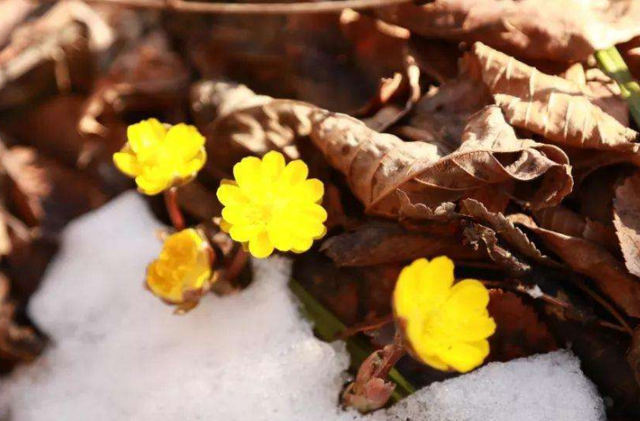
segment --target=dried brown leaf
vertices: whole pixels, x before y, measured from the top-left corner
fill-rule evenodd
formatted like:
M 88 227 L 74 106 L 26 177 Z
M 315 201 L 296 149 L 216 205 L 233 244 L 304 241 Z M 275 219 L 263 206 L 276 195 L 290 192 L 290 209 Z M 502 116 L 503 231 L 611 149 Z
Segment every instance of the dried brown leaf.
M 243 85 L 236 85 L 223 82 L 212 82 L 207 88 L 205 97 L 196 102 L 201 104 L 202 109 L 208 109 L 209 115 L 216 115 L 216 119 L 204 129 L 203 133 L 207 138 L 207 150 L 209 159 L 205 168 L 211 174 L 219 178 L 220 174 L 230 174 L 234 164 L 247 155 L 261 156 L 271 150 L 280 150 L 290 159 L 296 159 L 300 157 L 294 141 L 299 137 L 307 135 L 311 129 L 310 114 L 316 107 L 300 101 L 274 99 L 266 96 L 259 96 Z
M 614 118 L 592 103 L 587 95 L 574 83 L 563 78 L 547 75 L 507 55 L 480 43 L 475 43 L 473 50 L 474 57 L 479 61 L 482 71 L 482 78 L 489 88 L 496 102 L 502 109 L 508 122 L 515 126 L 529 130 L 563 146 L 633 153 L 639 150 L 638 133 L 622 125 Z
M 505 122 L 501 112 L 497 107 L 487 107 L 471 119 L 464 133 L 462 146 L 450 155 L 436 145 L 424 142 L 404 142 L 395 136 L 374 132 L 356 119 L 319 110 L 314 113 L 311 139 L 323 153 L 331 165 L 345 175 L 353 192 L 364 205 L 368 213 L 395 218 L 404 217 L 401 191 L 407 196 L 409 204 L 415 207 L 424 206 L 431 212 L 444 204 L 458 200 L 473 190 L 491 185 L 500 190 L 503 185 L 517 182 L 519 188 L 514 190 L 528 194 L 520 199 L 533 208 L 555 205 L 571 190 L 572 183 L 566 155 L 556 147 L 517 138 L 512 128 Z M 537 185 L 533 192 L 528 185 L 533 182 Z M 424 218 L 433 217 L 425 212 Z
M 563 260 L 573 270 L 591 278 L 602 293 L 618 306 L 628 315 L 634 317 L 640 317 L 640 279 L 628 273 L 623 263 L 619 261 L 604 248 L 585 239 L 566 235 L 539 227 L 532 219 L 522 214 L 508 216 L 512 222 L 524 225 L 540 237 L 546 246 Z
M 640 327 L 634 331 L 633 338 L 627 357 L 627 361 L 628 361 L 635 376 L 637 384 L 640 386 Z
M 493 229 L 477 223 L 469 223 L 463 233 L 465 238 L 464 242 L 471 245 L 477 249 L 486 249 L 489 256 L 493 261 L 505 270 L 517 276 L 521 275 L 531 270 L 531 266 L 517 257 L 501 244 L 496 233 Z
M 107 197 L 91 179 L 76 171 L 67 168 L 41 155 L 33 148 L 17 146 L 0 153 L 0 163 L 5 169 L 12 181 L 11 188 L 14 204 L 20 217 L 32 226 L 39 225 L 44 232 L 51 233 L 58 233 L 66 223 L 85 212 L 96 208 L 107 202 Z
M 509 361 L 516 358 L 526 357 L 534 354 L 550 352 L 557 349 L 556 341 L 550 333 L 545 323 L 541 321 L 533 307 L 524 303 L 521 298 L 510 292 L 505 292 L 501 290 L 491 290 L 488 311 L 495 321 L 497 326 L 496 333 L 489 338 L 491 353 L 489 358 L 493 361 Z
M 640 174 L 635 174 L 625 179 L 623 183 L 616 188 L 615 192 L 613 220 L 621 249 L 623 254 L 626 266 L 630 273 L 640 277 Z
M 527 236 L 523 231 L 518 228 L 501 213 L 496 213 L 488 211 L 482 203 L 472 199 L 465 199 L 462 203 L 467 214 L 476 220 L 489 226 L 515 250 L 522 255 L 537 262 L 548 264 L 553 264 L 553 261 L 541 253 L 536 246 Z
M 154 32 L 140 40 L 134 48 L 124 52 L 115 58 L 106 76 L 98 81 L 87 102 L 78 125 L 79 133 L 98 135 L 106 137 L 109 132 L 105 120 L 125 112 L 137 112 L 174 114 L 174 118 L 182 118 L 182 106 L 186 98 L 190 74 L 188 70 L 177 53 L 171 51 L 167 37 L 161 32 Z
M 396 223 L 381 221 L 371 221 L 360 226 L 353 231 L 332 237 L 325 241 L 321 248 L 338 266 L 369 266 L 382 264 L 403 263 L 422 257 L 433 257 L 445 254 L 455 260 L 473 260 L 482 259 L 485 255 L 467 246 L 463 246 L 460 234 L 454 231 L 449 235 L 434 233 L 408 231 Z
M 585 61 L 595 50 L 609 47 L 638 35 L 637 19 L 640 14 L 639 6 L 632 0 L 593 2 L 584 2 L 576 0 L 436 0 L 420 4 L 406 3 L 386 8 L 374 9 L 379 18 L 410 29 L 413 33 L 432 38 L 442 38 L 465 41 L 480 41 L 506 52 L 528 58 L 565 61 Z

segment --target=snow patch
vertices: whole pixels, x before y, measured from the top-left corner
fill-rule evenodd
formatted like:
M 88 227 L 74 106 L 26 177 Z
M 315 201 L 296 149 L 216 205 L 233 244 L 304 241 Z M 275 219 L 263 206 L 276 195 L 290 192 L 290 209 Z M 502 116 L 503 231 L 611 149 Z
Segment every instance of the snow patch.
M 314 338 L 310 324 L 301 318 L 297 305 L 286 285 L 290 275 L 290 262 L 282 258 L 253 262 L 255 282 L 241 294 L 225 297 L 207 296 L 198 308 L 183 317 L 176 316 L 141 286 L 146 264 L 158 254 L 161 245 L 152 232 L 161 228 L 148 211 L 142 199 L 134 192 L 125 194 L 99 210 L 72 223 L 65 232 L 62 249 L 29 307 L 30 315 L 55 341 L 36 363 L 16 371 L 11 378 L 0 385 L 0 409 L 11 414 L 11 421 L 140 420 L 308 421 L 351 420 L 495 421 L 510 420 L 598 421 L 604 418 L 602 401 L 592 384 L 580 373 L 578 359 L 564 351 L 503 364 L 493 363 L 471 374 L 425 388 L 394 407 L 367 417 L 338 409 L 338 397 L 345 380 L 348 356 L 342 343 L 328 344 Z

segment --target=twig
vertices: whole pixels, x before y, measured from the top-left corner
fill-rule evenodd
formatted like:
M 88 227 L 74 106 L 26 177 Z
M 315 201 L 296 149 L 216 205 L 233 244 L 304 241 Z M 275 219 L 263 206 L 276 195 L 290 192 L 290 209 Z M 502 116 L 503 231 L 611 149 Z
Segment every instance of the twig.
M 131 8 L 141 8 L 188 13 L 233 14 L 257 14 L 261 15 L 326 13 L 331 12 L 338 12 L 345 9 L 367 9 L 394 5 L 413 2 L 410 0 L 344 0 L 294 3 L 214 3 L 178 0 L 83 0 L 87 3 L 108 4 Z M 58 2 L 62 0 L 33 0 L 39 2 Z
M 623 58 L 615 47 L 610 48 L 598 51 L 594 54 L 601 69 L 610 77 L 617 82 L 620 88 L 622 96 L 627 100 L 631 114 L 636 123 L 640 128 L 640 85 L 635 81 L 628 68 Z

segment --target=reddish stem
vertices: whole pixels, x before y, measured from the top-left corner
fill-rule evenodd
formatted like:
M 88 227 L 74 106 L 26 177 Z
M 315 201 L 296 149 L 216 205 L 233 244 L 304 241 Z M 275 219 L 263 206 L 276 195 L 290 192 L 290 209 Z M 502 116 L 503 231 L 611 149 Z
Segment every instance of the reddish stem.
M 177 231 L 181 231 L 185 228 L 185 224 L 184 217 L 181 211 L 177 202 L 177 190 L 176 186 L 164 191 L 165 204 L 170 218 L 173 226 Z
M 387 345 L 383 350 L 383 360 L 382 362 L 372 377 L 375 377 L 385 379 L 388 374 L 395 365 L 406 353 L 406 349 L 403 344 L 400 335 L 397 334 L 394 341 L 391 345 Z

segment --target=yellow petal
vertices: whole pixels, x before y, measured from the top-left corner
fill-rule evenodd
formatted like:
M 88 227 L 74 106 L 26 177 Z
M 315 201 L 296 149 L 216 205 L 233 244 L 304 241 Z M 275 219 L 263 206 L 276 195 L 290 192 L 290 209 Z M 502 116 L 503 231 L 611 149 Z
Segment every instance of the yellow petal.
M 320 180 L 316 179 L 311 179 L 302 181 L 299 188 L 300 190 L 299 194 L 307 201 L 316 203 L 321 201 L 324 194 L 324 185 Z
M 487 340 L 470 343 L 457 343 L 451 346 L 447 351 L 442 353 L 439 357 L 454 369 L 462 373 L 468 372 L 481 365 L 489 353 L 489 344 Z
M 169 179 L 157 177 L 152 178 L 144 174 L 139 176 L 135 180 L 138 187 L 139 191 L 146 195 L 152 196 L 158 194 L 167 189 L 171 187 L 171 180 Z
M 273 253 L 274 249 L 273 245 L 270 241 L 267 233 L 264 232 L 249 241 L 249 251 L 254 257 L 259 258 L 265 258 L 269 256 Z
M 216 193 L 217 197 L 221 204 L 225 206 L 233 206 L 248 205 L 249 201 L 247 197 L 243 193 L 238 186 L 229 184 L 222 184 L 218 189 Z
M 285 167 L 285 160 L 283 155 L 279 152 L 275 151 L 271 151 L 266 154 L 262 159 L 261 166 L 261 171 L 262 177 L 272 182 L 276 180 L 280 175 Z
M 260 174 L 261 160 L 255 157 L 245 157 L 237 164 L 233 168 L 234 177 L 238 185 L 241 189 L 249 194 L 254 193 L 255 190 L 259 188 L 261 183 L 260 178 Z
M 206 162 L 207 156 L 206 151 L 202 147 L 192 159 L 182 164 L 178 172 L 179 176 L 183 178 L 192 177 L 196 175 L 203 167 Z
M 165 141 L 166 147 L 184 160 L 189 160 L 194 158 L 202 152 L 205 143 L 205 139 L 195 127 L 181 123 L 170 128 L 166 134 Z
M 142 173 L 142 168 L 135 155 L 125 150 L 129 149 L 127 146 L 122 152 L 118 152 L 113 155 L 113 159 L 114 163 L 119 170 L 126 175 L 130 177 L 134 178 Z
M 162 142 L 166 135 L 166 130 L 163 124 L 156 119 L 152 118 L 129 126 L 127 132 L 128 142 L 134 152 L 139 153 L 145 149 L 158 144 Z
M 308 176 L 309 171 L 307 165 L 303 161 L 299 160 L 295 160 L 287 164 L 280 177 L 279 182 L 283 183 L 290 186 L 295 185 L 305 180 Z

